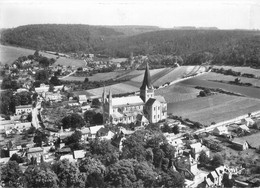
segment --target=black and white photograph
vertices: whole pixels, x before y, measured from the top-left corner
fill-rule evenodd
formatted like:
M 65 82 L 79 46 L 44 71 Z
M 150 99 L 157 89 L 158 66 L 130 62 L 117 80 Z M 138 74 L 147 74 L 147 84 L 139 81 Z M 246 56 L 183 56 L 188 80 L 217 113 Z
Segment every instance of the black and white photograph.
M 0 188 L 169 188 L 260 187 L 260 0 L 0 0 Z

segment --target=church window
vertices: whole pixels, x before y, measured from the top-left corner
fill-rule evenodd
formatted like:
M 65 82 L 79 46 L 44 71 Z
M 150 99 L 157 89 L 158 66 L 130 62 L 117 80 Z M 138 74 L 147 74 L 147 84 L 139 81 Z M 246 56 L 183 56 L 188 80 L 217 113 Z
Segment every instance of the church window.
M 159 114 L 158 117 L 159 119 Z
M 154 112 L 156 109 L 156 107 L 154 107 Z
M 156 115 L 154 115 L 154 120 L 156 117 Z
M 129 117 L 129 121 L 131 119 L 130 115 Z

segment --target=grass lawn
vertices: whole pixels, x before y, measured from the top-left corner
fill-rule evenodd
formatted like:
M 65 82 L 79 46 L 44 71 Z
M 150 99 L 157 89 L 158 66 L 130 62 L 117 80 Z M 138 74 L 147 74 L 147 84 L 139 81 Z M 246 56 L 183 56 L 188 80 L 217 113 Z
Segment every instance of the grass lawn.
M 217 122 L 216 123 L 234 118 L 238 116 L 244 115 L 250 112 L 256 111 L 260 109 L 260 99 L 255 99 L 243 97 L 232 96 L 221 94 L 211 96 L 192 99 L 174 103 L 168 104 L 168 113 L 175 115 L 181 116 L 185 118 L 189 118 L 191 120 L 201 122 L 202 124 L 209 125 L 213 122 Z
M 234 81 L 237 78 L 239 77 L 236 77 L 229 75 L 225 75 L 212 72 L 210 72 L 199 76 L 200 79 L 209 80 L 228 81 L 226 82 L 230 81 Z M 240 77 L 238 78 L 240 79 L 242 83 L 250 83 L 254 85 L 255 86 L 256 86 L 260 87 L 260 80 L 258 79 L 252 78 Z
M 234 71 L 240 72 L 243 73 L 253 74 L 259 76 L 260 76 L 260 69 L 255 69 L 248 67 L 243 67 L 227 66 L 214 66 L 214 68 L 218 68 L 218 69 L 222 68 L 226 70 L 231 69 Z
M 4 64 L 11 64 L 17 59 L 21 56 L 25 56 L 32 55 L 34 54 L 35 50 L 28 49 L 24 48 L 10 46 L 0 45 L 0 62 Z M 85 66 L 85 62 L 82 60 L 72 59 L 63 57 L 59 57 L 56 61 L 54 65 L 59 65 L 57 64 L 68 66 L 73 66 L 80 67 Z M 58 57 L 55 55 L 49 54 L 44 52 L 40 52 L 43 56 L 56 59 Z

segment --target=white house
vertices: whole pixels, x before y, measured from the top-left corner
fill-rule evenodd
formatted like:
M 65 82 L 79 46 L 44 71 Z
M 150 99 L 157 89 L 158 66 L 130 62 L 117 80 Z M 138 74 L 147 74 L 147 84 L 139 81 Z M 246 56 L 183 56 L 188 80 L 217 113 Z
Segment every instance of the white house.
M 222 127 L 218 127 L 214 128 L 213 133 L 213 134 L 218 135 L 225 135 L 229 134 L 228 129 L 226 126 L 220 126 Z
M 31 113 L 32 111 L 32 105 L 22 105 L 14 107 L 16 108 L 16 112 L 15 110 L 16 115 L 20 115 L 24 113 Z

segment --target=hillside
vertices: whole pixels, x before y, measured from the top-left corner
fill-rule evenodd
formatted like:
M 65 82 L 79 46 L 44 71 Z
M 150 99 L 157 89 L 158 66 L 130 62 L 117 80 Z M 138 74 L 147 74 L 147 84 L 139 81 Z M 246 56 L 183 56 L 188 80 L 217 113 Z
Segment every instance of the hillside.
M 176 55 L 181 57 L 186 65 L 195 65 L 208 62 L 213 62 L 214 64 L 247 66 L 260 67 L 260 31 L 238 30 L 208 30 L 202 29 L 190 30 L 168 29 L 164 30 L 160 28 L 152 26 L 96 26 L 84 25 L 44 24 L 42 25 L 28 25 L 2 31 L 1 43 L 34 49 L 46 50 L 62 52 L 87 52 L 98 54 L 105 54 L 116 57 L 128 57 L 132 51 L 135 55 L 159 54 L 164 55 Z
M 62 52 L 71 52 L 84 51 L 95 52 L 95 46 L 99 46 L 104 41 L 108 38 L 115 37 L 123 35 L 124 33 L 118 32 L 111 28 L 107 28 L 99 26 L 79 25 L 52 24 L 51 24 L 45 24 L 41 25 L 30 25 L 22 26 L 12 29 L 7 29 L 2 32 L 1 43 L 13 45 L 35 49 L 55 51 Z

